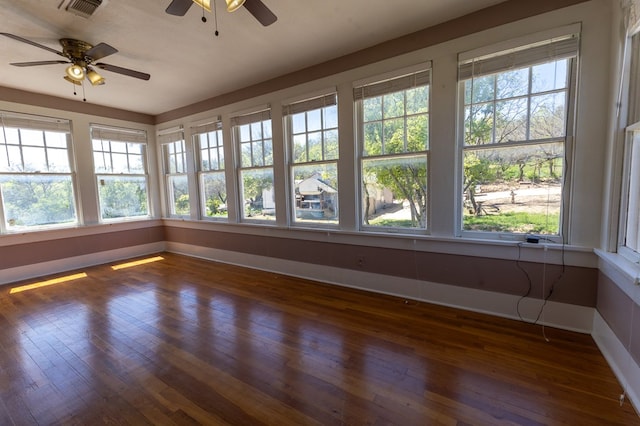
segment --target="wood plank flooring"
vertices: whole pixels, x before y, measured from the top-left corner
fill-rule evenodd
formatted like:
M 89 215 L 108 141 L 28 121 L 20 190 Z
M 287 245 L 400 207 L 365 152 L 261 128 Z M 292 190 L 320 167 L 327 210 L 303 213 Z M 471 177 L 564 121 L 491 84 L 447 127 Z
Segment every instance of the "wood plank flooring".
M 0 424 L 5 425 L 145 425 L 224 425 L 635 425 L 640 421 L 631 404 L 618 405 L 621 388 L 590 336 L 546 328 L 547 343 L 539 326 L 380 295 L 161 252 L 162 260 L 116 270 L 106 264 L 74 272 L 88 275 L 65 282 L 51 281 L 67 274 L 0 287 Z M 23 285 L 40 283 L 40 287 L 11 293 Z

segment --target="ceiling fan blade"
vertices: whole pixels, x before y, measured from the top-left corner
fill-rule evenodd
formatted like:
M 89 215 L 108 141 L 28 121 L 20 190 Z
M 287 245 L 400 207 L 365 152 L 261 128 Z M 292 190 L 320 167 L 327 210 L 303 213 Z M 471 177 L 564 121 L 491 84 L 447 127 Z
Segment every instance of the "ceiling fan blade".
M 118 52 L 117 49 L 105 43 L 100 43 L 85 52 L 85 56 L 89 57 L 93 60 L 97 60 L 113 54 Z
M 65 56 L 63 52 L 54 49 L 43 45 L 32 41 L 13 34 L 8 33 L 0 32 L 0 34 L 18 41 L 43 49 L 56 54 L 64 57 Z
M 277 20 L 277 16 L 260 0 L 245 0 L 244 7 L 264 26 L 268 26 L 272 24 Z
M 95 66 L 102 69 L 113 72 L 132 77 L 144 80 L 149 80 L 151 75 L 133 70 L 113 65 L 102 63 L 96 63 Z
M 10 65 L 21 67 L 38 66 L 42 65 L 63 64 L 70 63 L 69 61 L 57 60 L 52 60 L 48 61 L 36 61 L 26 62 L 10 63 Z
M 193 3 L 193 0 L 173 0 L 166 9 L 166 13 L 176 16 L 184 16 L 187 12 Z

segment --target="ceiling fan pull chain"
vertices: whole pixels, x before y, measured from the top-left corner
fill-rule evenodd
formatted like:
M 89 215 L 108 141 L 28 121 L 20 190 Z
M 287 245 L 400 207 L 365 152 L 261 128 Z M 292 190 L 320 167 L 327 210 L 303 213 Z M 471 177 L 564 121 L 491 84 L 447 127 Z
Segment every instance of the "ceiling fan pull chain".
M 214 0 L 214 8 L 213 13 L 214 11 L 215 32 L 214 33 L 216 37 L 219 36 L 218 26 L 217 15 L 217 11 L 216 0 Z
M 82 82 L 81 85 L 83 93 L 83 101 L 86 102 L 85 89 L 84 82 Z

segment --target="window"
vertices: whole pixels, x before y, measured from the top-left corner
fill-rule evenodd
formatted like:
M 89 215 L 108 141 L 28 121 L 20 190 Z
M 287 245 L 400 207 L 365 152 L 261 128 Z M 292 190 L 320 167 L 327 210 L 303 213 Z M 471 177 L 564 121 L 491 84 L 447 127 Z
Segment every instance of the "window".
M 461 104 L 463 181 L 462 188 L 462 231 L 510 233 L 532 233 L 553 236 L 561 236 L 561 215 L 563 207 L 567 141 L 572 131 L 570 127 L 572 110 L 571 79 L 578 47 L 578 36 L 571 35 L 485 56 L 466 58 L 462 54 L 459 69 Z
M 194 141 L 198 155 L 198 175 L 200 191 L 201 216 L 205 218 L 220 219 L 228 219 L 227 204 L 227 193 L 224 163 L 225 159 L 224 153 L 222 131 L 222 126 L 220 121 L 215 122 L 193 128 L 192 131 Z
M 73 167 L 69 121 L 37 116 L 0 112 L 2 131 L 0 135 L 0 199 L 2 208 L 0 212 L 0 231 L 15 231 L 32 229 L 45 226 L 73 225 L 78 223 L 73 177 Z
M 425 230 L 427 226 L 427 175 L 429 134 L 430 65 L 425 65 L 418 71 L 390 79 L 356 87 L 353 92 L 356 105 L 359 149 L 362 210 L 362 228 L 409 230 Z
M 148 182 L 146 156 L 146 133 L 143 131 L 115 128 L 93 125 L 91 129 L 94 162 L 94 166 L 98 187 L 100 213 L 103 220 L 122 219 L 144 217 L 149 217 L 148 196 Z
M 635 262 L 640 261 L 640 33 L 636 33 L 627 41 L 630 45 L 630 72 L 628 76 L 629 95 L 627 100 L 628 106 L 628 116 L 626 121 L 629 125 L 626 130 L 623 172 L 623 186 L 620 219 L 619 252 Z
M 337 163 L 339 152 L 338 140 L 337 93 L 286 105 L 283 109 L 290 152 L 290 175 L 293 183 L 291 203 L 294 209 L 292 217 L 296 223 L 331 224 L 338 224 L 338 178 Z
M 177 131 L 170 131 L 159 133 L 159 140 L 162 146 L 163 162 L 165 177 L 165 184 L 167 196 L 167 204 L 169 216 L 175 216 L 188 217 L 190 213 L 189 194 L 187 168 L 186 154 L 184 136 L 182 130 Z
M 244 205 L 242 212 L 242 219 L 248 221 L 274 221 L 276 212 L 274 185 L 272 134 L 270 110 L 266 110 L 247 115 L 233 117 L 231 121 L 233 132 L 239 155 L 239 168 L 240 198 Z

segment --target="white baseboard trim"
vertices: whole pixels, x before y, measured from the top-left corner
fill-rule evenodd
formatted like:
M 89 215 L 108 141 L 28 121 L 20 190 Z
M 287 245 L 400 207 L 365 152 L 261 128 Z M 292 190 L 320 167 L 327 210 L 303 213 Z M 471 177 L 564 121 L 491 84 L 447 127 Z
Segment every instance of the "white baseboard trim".
M 621 384 L 621 393 L 625 391 L 626 397 L 637 410 L 640 409 L 640 367 L 635 361 L 625 347 L 598 312 L 594 315 L 592 336 L 598 347 L 612 369 L 618 380 Z
M 521 319 L 516 308 L 519 300 L 519 296 L 432 282 L 420 281 L 413 279 L 400 278 L 366 272 L 298 262 L 223 250 L 172 242 L 166 242 L 167 251 L 220 262 L 309 279 L 321 282 L 385 294 L 473 311 L 513 319 Z M 588 334 L 592 332 L 594 308 L 548 301 L 538 322 L 539 324 Z M 520 302 L 520 314 L 525 321 L 533 323 L 544 303 L 539 299 L 526 298 Z
M 163 241 L 159 242 L 135 246 L 99 252 L 57 260 L 26 265 L 2 270 L 2 274 L 0 280 L 0 285 L 40 277 L 46 275 L 58 273 L 125 259 L 164 251 L 166 243 Z

